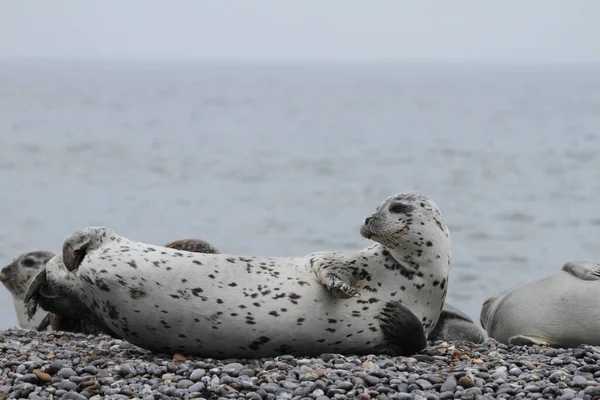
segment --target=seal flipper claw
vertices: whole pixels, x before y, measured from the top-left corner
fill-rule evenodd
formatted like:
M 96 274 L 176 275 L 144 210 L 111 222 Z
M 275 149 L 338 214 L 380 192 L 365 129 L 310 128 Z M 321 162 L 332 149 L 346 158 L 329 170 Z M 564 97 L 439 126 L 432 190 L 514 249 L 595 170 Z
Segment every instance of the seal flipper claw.
M 591 261 L 578 260 L 576 261 L 570 261 L 564 264 L 562 268 L 563 271 L 567 272 L 576 277 L 583 280 L 600 280 L 600 263 Z
M 335 277 L 331 276 L 327 276 L 325 279 L 324 286 L 336 297 L 344 299 L 354 297 L 360 297 L 360 294 L 357 288 L 350 285 Z
M 423 327 L 417 316 L 408 308 L 398 301 L 388 301 L 378 316 L 381 329 L 389 343 L 391 349 L 394 354 L 402 356 L 408 356 L 423 350 L 427 345 L 427 339 L 425 335 Z
M 318 282 L 322 285 L 336 297 L 345 299 L 353 297 L 359 297 L 360 295 L 359 289 L 352 285 L 357 281 L 354 270 L 346 264 L 337 262 L 324 262 L 314 263 L 313 259 L 311 259 L 311 266 Z
M 549 346 L 548 342 L 542 339 L 530 336 L 522 335 L 518 335 L 510 337 L 508 341 L 510 345 L 515 345 L 519 346 L 530 345 Z

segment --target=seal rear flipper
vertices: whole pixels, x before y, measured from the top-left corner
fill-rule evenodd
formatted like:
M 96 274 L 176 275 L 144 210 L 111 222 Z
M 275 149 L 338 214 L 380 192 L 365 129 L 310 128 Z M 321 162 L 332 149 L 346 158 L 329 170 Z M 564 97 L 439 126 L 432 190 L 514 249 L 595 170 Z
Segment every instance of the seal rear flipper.
M 427 340 L 421 322 L 415 314 L 408 308 L 398 301 L 388 301 L 379 315 L 380 326 L 388 342 L 393 353 L 402 356 L 408 356 L 416 353 L 424 349 L 427 345 Z
M 537 338 L 532 336 L 520 335 L 510 337 L 508 341 L 510 345 L 524 346 L 525 345 L 532 345 L 549 346 L 549 343 L 543 339 Z
M 576 261 L 570 261 L 564 264 L 562 268 L 563 271 L 567 272 L 576 277 L 583 280 L 600 280 L 600 263 L 591 261 L 578 260 Z
M 43 320 L 40 323 L 36 328 L 37 331 L 42 331 L 47 329 L 50 325 L 50 313 L 47 313 Z

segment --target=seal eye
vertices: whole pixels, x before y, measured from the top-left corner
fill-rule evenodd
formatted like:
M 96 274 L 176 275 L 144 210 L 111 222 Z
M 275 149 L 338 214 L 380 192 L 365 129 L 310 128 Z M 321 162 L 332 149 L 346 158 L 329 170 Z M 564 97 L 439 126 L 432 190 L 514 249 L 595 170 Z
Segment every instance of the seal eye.
M 404 213 L 405 214 L 410 212 L 414 210 L 414 206 L 402 203 L 395 203 L 391 205 L 390 204 L 389 211 L 392 213 L 396 213 L 396 214 L 400 213 Z
M 32 258 L 26 258 L 22 261 L 22 265 L 26 267 L 30 267 L 30 268 L 35 266 L 36 264 L 35 260 Z

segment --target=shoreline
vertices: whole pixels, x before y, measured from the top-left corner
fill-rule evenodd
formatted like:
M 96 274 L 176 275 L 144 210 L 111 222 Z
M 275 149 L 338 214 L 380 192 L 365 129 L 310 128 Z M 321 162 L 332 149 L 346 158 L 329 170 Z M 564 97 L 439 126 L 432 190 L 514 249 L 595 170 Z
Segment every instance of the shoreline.
M 59 332 L 40 332 L 17 329 L 0 330 L 0 400 L 9 398 L 118 399 L 138 398 L 143 399 L 189 398 L 277 399 L 384 399 L 525 398 L 600 399 L 600 348 L 581 346 L 572 350 L 535 346 L 505 346 L 492 339 L 480 344 L 464 342 L 436 342 L 414 357 L 392 357 L 379 355 L 351 356 L 324 354 L 316 358 L 284 356 L 258 359 L 229 359 L 221 360 L 179 355 L 155 354 L 126 342 L 104 335 L 96 336 Z

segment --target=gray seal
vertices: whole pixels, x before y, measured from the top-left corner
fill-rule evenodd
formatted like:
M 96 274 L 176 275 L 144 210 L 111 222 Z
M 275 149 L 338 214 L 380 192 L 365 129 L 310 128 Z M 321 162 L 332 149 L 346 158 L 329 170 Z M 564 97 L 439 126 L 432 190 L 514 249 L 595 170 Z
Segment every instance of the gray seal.
M 386 198 L 361 227 L 361 235 L 378 243 L 359 251 L 314 253 L 301 257 L 265 257 L 185 252 L 128 239 L 105 227 L 90 227 L 77 230 L 65 239 L 62 252 L 48 262 L 44 276 L 45 283 L 31 286 L 26 297 L 33 314 L 38 300 L 36 287 L 47 286 L 64 299 L 74 299 L 84 305 L 110 329 L 125 340 L 155 352 L 180 352 L 191 355 L 220 358 L 239 357 L 257 358 L 285 354 L 310 356 L 327 352 L 360 354 L 381 353 L 403 355 L 412 354 L 426 347 L 426 338 L 437 322 L 445 300 L 450 263 L 450 236 L 439 209 L 432 199 L 420 192 L 407 192 Z
M 39 272 L 54 255 L 54 253 L 47 251 L 40 250 L 22 253 L 0 271 L 0 281 L 12 295 L 13 303 L 18 322 L 20 328 L 27 329 L 45 330 L 49 327 L 48 315 L 41 313 L 30 318 L 27 313 L 26 306 L 24 302 L 25 295 L 30 283 Z
M 487 340 L 487 335 L 484 329 L 474 323 L 474 322 L 469 316 L 459 309 L 445 301 L 442 312 L 434 329 L 429 336 L 427 340 L 434 341 L 467 341 L 475 343 L 481 343 Z
M 500 296 L 487 298 L 482 305 L 480 319 L 489 336 L 502 343 L 516 345 L 545 345 L 553 347 L 573 348 L 584 344 L 595 346 L 600 345 L 600 267 L 600 262 L 582 260 L 566 262 L 559 271 L 537 280 L 531 281 Z

